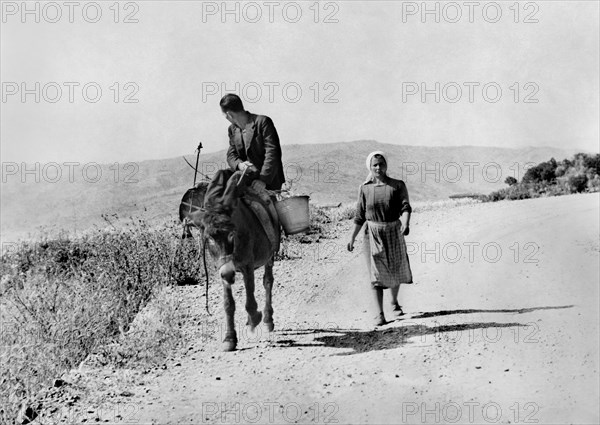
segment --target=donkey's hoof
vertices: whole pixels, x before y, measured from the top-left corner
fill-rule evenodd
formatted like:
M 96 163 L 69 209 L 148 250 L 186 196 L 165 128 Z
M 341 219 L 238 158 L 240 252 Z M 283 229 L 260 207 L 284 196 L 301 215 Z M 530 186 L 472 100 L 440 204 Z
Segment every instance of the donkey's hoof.
M 227 337 L 223 340 L 222 347 L 224 352 L 228 352 L 235 351 L 236 349 L 237 343 L 237 339 L 234 335 L 233 337 Z
M 272 322 L 265 322 L 266 327 L 268 331 L 269 332 L 273 332 L 274 330 L 274 323 Z
M 249 316 L 248 319 L 247 325 L 249 326 L 251 330 L 254 330 L 262 320 L 262 312 L 258 311 L 253 317 Z

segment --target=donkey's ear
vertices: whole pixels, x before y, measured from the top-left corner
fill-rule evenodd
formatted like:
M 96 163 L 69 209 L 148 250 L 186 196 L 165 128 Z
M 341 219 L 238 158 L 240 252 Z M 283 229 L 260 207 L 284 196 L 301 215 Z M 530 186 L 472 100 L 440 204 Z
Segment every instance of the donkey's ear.
M 235 235 L 235 231 L 230 231 L 227 237 L 229 245 L 234 243 Z

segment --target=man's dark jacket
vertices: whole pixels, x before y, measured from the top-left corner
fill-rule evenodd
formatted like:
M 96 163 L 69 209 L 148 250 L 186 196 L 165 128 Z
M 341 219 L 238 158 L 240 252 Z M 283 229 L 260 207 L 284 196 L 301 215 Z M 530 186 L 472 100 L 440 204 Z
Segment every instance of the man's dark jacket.
M 280 189 L 285 180 L 282 162 L 282 156 L 279 138 L 273 122 L 269 117 L 260 115 L 250 114 L 250 121 L 247 125 L 244 134 L 239 127 L 232 124 L 228 127 L 229 143 L 230 145 L 227 154 L 227 161 L 232 170 L 236 171 L 239 163 L 246 161 L 250 161 L 260 172 L 259 179 L 265 183 L 268 190 L 276 190 Z

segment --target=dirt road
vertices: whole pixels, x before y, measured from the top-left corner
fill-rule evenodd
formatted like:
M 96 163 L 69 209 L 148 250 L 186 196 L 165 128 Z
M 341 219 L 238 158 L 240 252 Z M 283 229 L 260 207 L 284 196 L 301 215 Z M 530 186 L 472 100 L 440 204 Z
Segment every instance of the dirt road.
M 190 346 L 187 353 L 135 390 L 131 401 L 139 404 L 138 423 L 566 423 L 598 423 L 599 225 L 599 194 L 592 194 L 531 200 L 471 205 L 414 214 L 408 244 L 415 285 L 402 287 L 400 296 L 406 315 L 373 332 L 365 270 L 360 248 L 349 254 L 345 249 L 351 223 L 340 225 L 340 238 L 307 246 L 307 258 L 278 263 L 275 268 L 274 306 L 276 331 L 269 335 L 263 327 L 253 336 L 244 331 L 245 315 L 240 283 L 236 294 L 239 350 L 228 354 L 220 351 L 222 312 L 220 289 L 214 284 L 210 293 L 215 316 L 209 319 L 203 311 L 202 288 L 184 288 L 189 320 Z M 257 284 L 261 305 L 263 289 Z

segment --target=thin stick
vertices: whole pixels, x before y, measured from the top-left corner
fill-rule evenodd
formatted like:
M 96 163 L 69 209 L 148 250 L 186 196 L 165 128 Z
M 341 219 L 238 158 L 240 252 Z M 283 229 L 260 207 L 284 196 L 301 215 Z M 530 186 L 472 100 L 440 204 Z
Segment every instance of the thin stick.
M 193 186 L 194 188 L 196 185 L 196 179 L 198 171 L 197 172 L 198 168 L 199 158 L 202 147 L 203 147 L 201 142 L 200 142 L 197 149 L 197 154 L 195 170 Z
M 245 174 L 249 167 L 246 167 L 243 172 L 241 176 L 236 185 L 236 187 L 239 186 L 239 185 L 243 179 L 245 175 Z
M 196 170 L 195 170 L 197 174 L 199 174 L 205 178 L 205 179 L 210 181 L 211 180 L 210 177 Z M 188 160 L 184 157 L 183 156 L 184 161 L 193 169 L 195 169 L 193 165 L 190 164 Z

